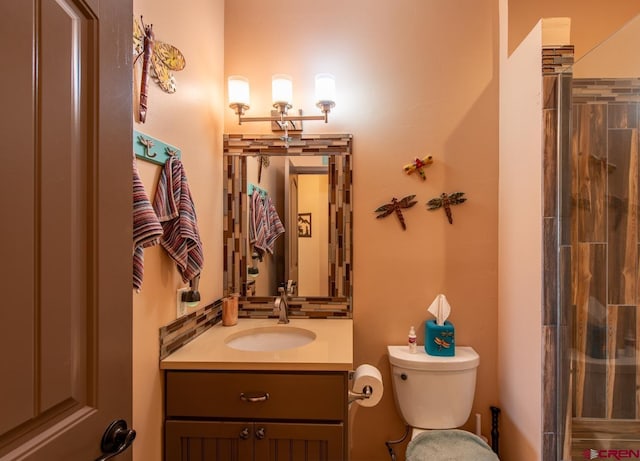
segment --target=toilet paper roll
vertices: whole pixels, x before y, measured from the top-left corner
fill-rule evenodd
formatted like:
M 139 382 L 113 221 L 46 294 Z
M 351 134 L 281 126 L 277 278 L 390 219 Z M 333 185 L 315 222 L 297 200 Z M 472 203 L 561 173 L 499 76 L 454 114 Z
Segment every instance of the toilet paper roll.
M 357 394 L 365 393 L 368 388 L 371 392 L 369 398 L 359 399 L 355 400 L 359 406 L 370 407 L 377 405 L 381 400 L 383 393 L 383 385 L 382 376 L 379 370 L 374 366 L 367 364 L 363 364 L 358 366 L 354 373 L 352 391 Z

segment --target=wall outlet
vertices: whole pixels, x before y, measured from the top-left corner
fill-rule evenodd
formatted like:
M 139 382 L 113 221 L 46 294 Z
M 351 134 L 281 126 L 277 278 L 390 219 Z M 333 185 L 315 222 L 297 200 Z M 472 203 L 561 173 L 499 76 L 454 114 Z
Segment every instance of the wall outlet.
M 187 313 L 187 303 L 183 302 L 182 299 L 182 294 L 185 292 L 189 291 L 189 287 L 183 287 L 185 288 L 180 288 L 177 290 L 176 301 L 176 318 L 179 318 Z

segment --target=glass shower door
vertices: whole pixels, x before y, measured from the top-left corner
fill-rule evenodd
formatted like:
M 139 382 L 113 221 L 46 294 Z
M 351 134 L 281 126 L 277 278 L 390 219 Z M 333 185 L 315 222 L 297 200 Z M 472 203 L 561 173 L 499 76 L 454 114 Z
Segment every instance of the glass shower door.
M 640 304 L 639 259 L 640 251 L 639 200 L 640 58 L 635 49 L 640 42 L 640 19 L 636 18 L 610 38 L 579 61 L 572 68 L 568 158 L 564 165 L 570 170 L 561 175 L 561 200 L 569 213 L 561 222 L 561 232 L 568 237 L 570 255 L 564 289 L 569 290 L 559 314 L 567 316 L 570 332 L 564 352 L 570 369 L 568 375 L 570 393 L 561 407 L 567 409 L 559 415 L 566 421 L 565 443 L 562 452 L 562 460 L 605 459 L 640 459 L 640 316 L 637 311 Z

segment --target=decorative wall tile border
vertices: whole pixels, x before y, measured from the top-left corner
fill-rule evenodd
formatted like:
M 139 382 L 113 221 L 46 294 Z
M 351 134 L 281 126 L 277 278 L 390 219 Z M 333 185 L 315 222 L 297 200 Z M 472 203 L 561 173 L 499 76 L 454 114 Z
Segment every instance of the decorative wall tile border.
M 317 154 L 321 155 L 332 153 L 351 154 L 351 143 L 352 135 L 348 134 L 303 134 L 290 140 L 286 144 L 279 136 L 269 135 L 225 134 L 223 138 L 225 154 L 236 155 L 309 155 Z
M 160 328 L 159 332 L 160 340 L 160 361 L 172 353 L 201 334 L 209 328 L 220 321 L 222 301 L 218 300 L 213 303 L 187 315 L 179 318 L 167 325 Z
M 542 75 L 552 75 L 561 73 L 570 69 L 574 62 L 574 45 L 566 45 L 568 46 L 552 47 L 544 47 L 542 50 Z
M 310 297 L 295 297 L 288 300 L 289 312 L 289 318 L 351 318 L 353 314 L 348 310 L 349 304 L 347 299 L 343 297 L 316 298 Z M 244 318 L 277 318 L 279 314 L 274 314 L 274 297 L 239 297 L 239 317 Z
M 616 79 L 609 78 L 595 79 L 586 79 L 574 78 L 572 95 L 573 99 L 573 103 L 594 103 L 613 102 L 626 103 L 631 102 L 635 103 L 640 102 L 640 78 Z

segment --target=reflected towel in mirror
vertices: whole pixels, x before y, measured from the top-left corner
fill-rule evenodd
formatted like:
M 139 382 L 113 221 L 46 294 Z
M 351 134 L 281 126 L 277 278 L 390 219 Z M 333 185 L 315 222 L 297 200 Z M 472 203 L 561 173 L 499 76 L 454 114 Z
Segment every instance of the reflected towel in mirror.
M 274 245 L 277 238 L 286 231 L 277 213 L 277 211 L 270 197 L 263 198 L 260 193 L 254 192 L 252 195 L 250 211 L 250 242 L 258 252 L 262 252 L 266 251 L 273 254 Z

